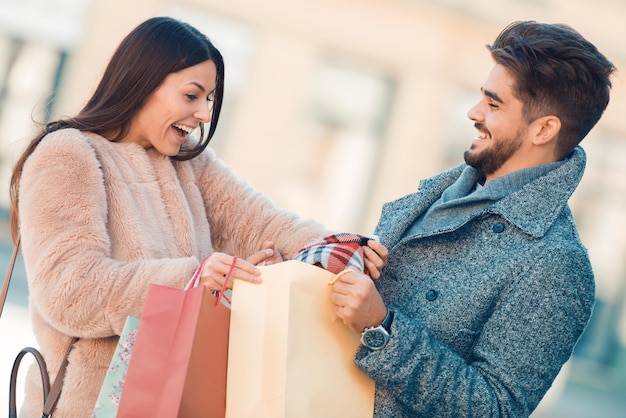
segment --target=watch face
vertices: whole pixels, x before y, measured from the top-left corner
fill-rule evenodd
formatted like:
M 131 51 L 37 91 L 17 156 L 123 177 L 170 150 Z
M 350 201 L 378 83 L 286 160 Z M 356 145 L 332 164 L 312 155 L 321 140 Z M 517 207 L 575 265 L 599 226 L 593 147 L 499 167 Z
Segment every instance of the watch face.
M 389 337 L 387 333 L 383 329 L 377 328 L 366 330 L 362 336 L 362 341 L 365 346 L 371 349 L 378 349 L 382 348 L 387 344 Z

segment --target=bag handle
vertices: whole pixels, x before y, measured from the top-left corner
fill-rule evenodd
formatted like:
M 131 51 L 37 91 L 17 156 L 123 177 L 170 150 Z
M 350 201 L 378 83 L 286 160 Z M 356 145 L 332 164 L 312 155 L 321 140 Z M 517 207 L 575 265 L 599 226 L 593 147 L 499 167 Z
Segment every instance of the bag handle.
M 50 387 L 49 379 L 45 360 L 39 351 L 31 347 L 24 347 L 18 354 L 15 359 L 12 369 L 10 378 L 9 401 L 9 418 L 17 418 L 16 407 L 16 392 L 17 372 L 22 360 L 25 355 L 29 353 L 33 355 L 39 368 L 42 383 L 44 404 L 47 400 Z
M 65 354 L 58 373 L 53 383 L 52 387 L 50 387 L 49 378 L 46 363 L 41 353 L 36 349 L 32 347 L 26 347 L 21 350 L 16 357 L 11 372 L 9 394 L 9 418 L 17 418 L 16 405 L 16 391 L 17 375 L 19 367 L 24 356 L 29 353 L 33 355 L 37 363 L 41 375 L 44 405 L 43 407 L 42 418 L 46 418 L 50 417 L 60 395 L 68 363 L 68 356 L 78 339 L 74 337 Z M 20 244 L 19 238 L 14 246 L 12 256 L 7 269 L 0 298 L 0 316 L 1 316 L 5 303 Z
M 226 290 L 226 286 L 231 277 L 237 260 L 237 256 L 234 256 L 230 266 L 229 270 L 224 279 L 221 290 L 217 293 L 217 299 L 215 303 L 215 307 L 216 306 L 220 303 L 221 298 L 223 298 L 229 303 L 231 303 L 230 299 L 227 296 L 225 292 Z
M 184 288 L 184 290 L 189 290 L 190 288 L 194 288 L 198 286 L 200 278 L 201 273 L 205 264 L 208 260 L 212 254 L 208 255 L 203 259 L 198 267 L 195 271 L 192 277 L 189 281 Z
M 216 301 L 216 307 L 223 297 L 228 303 L 232 303 L 225 293 L 226 289 L 227 282 L 229 281 L 235 266 L 237 260 L 237 256 L 234 256 L 232 261 L 228 272 L 225 277 L 221 290 L 212 292 L 218 297 Z M 207 255 L 202 261 L 199 266 L 190 280 L 184 288 L 185 291 L 191 288 L 195 288 L 199 285 L 201 273 L 205 264 L 208 260 L 211 255 Z
M 44 406 L 43 407 L 42 418 L 46 418 L 50 417 L 60 396 L 64 378 L 68 363 L 68 357 L 74 345 L 78 341 L 78 337 L 74 337 L 65 354 L 58 373 L 51 387 L 49 381 L 49 377 L 45 360 L 40 352 L 36 349 L 32 347 L 26 347 L 21 350 L 16 357 L 11 372 L 9 394 L 9 418 L 17 418 L 16 392 L 17 376 L 20 364 L 24 356 L 30 353 L 35 359 L 39 369 L 42 383 L 43 397 Z

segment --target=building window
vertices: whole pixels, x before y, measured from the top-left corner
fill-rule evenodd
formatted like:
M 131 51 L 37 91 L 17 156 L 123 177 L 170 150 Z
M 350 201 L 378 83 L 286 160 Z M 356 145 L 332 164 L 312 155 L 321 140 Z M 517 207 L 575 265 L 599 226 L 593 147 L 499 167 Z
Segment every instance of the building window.
M 394 91 L 394 82 L 388 75 L 365 66 L 328 59 L 319 63 L 312 73 L 312 79 L 302 122 L 302 135 L 295 140 L 297 149 L 291 156 L 289 173 L 294 173 L 281 189 L 282 201 L 289 207 L 302 214 L 307 214 L 333 229 L 358 230 L 368 204 L 369 187 L 375 175 Z
M 176 5 L 167 8 L 165 14 L 181 20 L 190 24 L 207 36 L 220 52 L 224 59 L 226 69 L 225 86 L 225 95 L 220 116 L 219 127 L 211 143 L 211 147 L 219 151 L 225 142 L 218 139 L 227 136 L 230 120 L 240 96 L 245 93 L 245 87 L 250 67 L 250 61 L 253 51 L 256 46 L 254 42 L 254 32 L 238 22 L 215 15 L 210 14 L 202 10 L 198 10 Z

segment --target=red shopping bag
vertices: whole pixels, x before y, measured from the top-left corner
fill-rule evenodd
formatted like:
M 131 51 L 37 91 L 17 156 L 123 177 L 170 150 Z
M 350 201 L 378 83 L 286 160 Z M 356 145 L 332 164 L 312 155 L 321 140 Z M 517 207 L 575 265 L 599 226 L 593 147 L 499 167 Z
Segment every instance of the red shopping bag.
M 143 310 L 121 397 L 117 416 L 122 418 L 147 417 L 225 417 L 226 383 L 230 310 L 226 304 L 223 291 L 216 295 L 198 283 L 202 264 L 184 291 L 159 285 L 151 285 Z

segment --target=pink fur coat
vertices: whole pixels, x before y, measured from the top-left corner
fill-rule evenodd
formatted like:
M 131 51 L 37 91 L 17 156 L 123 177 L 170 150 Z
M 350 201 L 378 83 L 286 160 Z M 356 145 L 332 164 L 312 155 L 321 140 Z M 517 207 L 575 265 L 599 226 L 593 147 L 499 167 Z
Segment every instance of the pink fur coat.
M 149 285 L 153 283 L 182 288 L 198 266 L 201 258 L 217 250 L 244 258 L 258 250 L 264 241 L 273 240 L 284 256 L 289 258 L 308 241 L 329 233 L 322 226 L 275 207 L 270 200 L 250 188 L 208 150 L 190 161 L 175 162 L 152 149 L 146 150 L 133 143 L 113 143 L 97 135 L 66 128 L 46 136 L 26 162 L 20 186 L 19 205 L 22 248 L 28 278 L 33 329 L 41 350 L 47 361 L 51 380 L 55 377 L 64 353 L 73 335 L 81 338 L 71 353 L 62 393 L 54 417 L 89 417 L 127 316 L 140 316 Z M 28 372 L 22 417 L 41 417 L 41 391 L 37 369 L 33 366 Z

